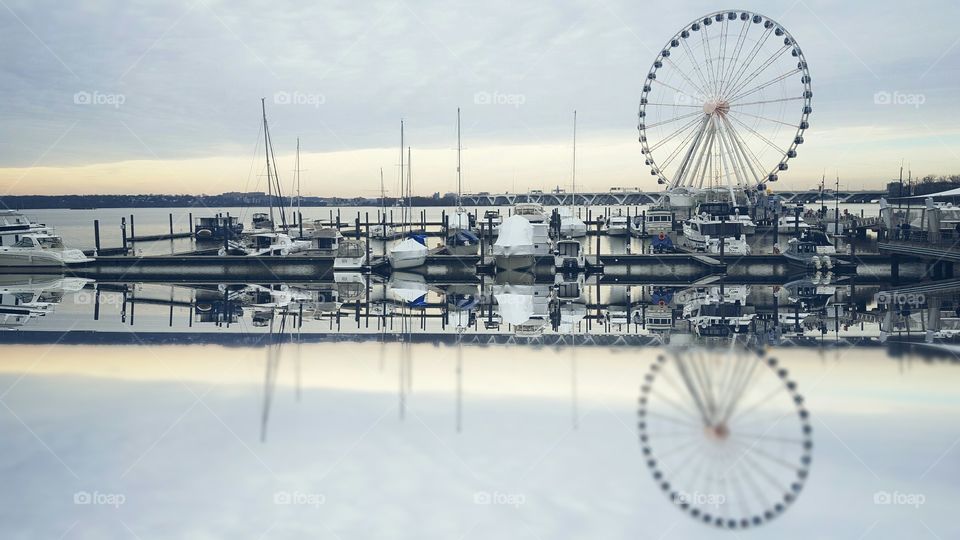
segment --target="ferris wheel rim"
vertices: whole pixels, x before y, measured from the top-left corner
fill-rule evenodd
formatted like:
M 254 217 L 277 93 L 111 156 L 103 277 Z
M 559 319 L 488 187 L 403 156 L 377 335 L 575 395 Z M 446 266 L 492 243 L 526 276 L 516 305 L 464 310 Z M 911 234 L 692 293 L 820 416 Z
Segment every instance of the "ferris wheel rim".
M 652 384 L 669 360 L 662 354 L 652 363 L 641 387 L 638 409 L 638 431 L 645 462 L 653 478 L 672 503 L 693 518 L 706 524 L 723 528 L 738 529 L 752 528 L 771 521 L 781 515 L 788 507 L 794 503 L 805 485 L 812 459 L 812 428 L 810 424 L 809 413 L 804 404 L 803 396 L 798 392 L 796 383 L 790 378 L 788 373 L 775 358 L 755 359 L 770 369 L 782 380 L 795 407 L 801 428 L 803 450 L 797 475 L 789 485 L 790 490 L 785 493 L 780 500 L 763 509 L 762 512 L 739 516 L 735 519 L 729 516 L 724 517 L 705 512 L 682 497 L 683 490 L 672 484 L 661 469 L 657 454 L 651 446 L 651 435 L 648 429 L 648 420 L 647 409 L 652 391 Z
M 658 183 L 665 184 L 670 190 L 672 181 L 665 172 L 666 165 L 660 166 L 653 152 L 657 145 L 651 148 L 648 130 L 655 125 L 647 126 L 645 120 L 650 94 L 658 82 L 656 76 L 657 72 L 665 67 L 665 60 L 669 62 L 670 51 L 691 36 L 691 32 L 698 32 L 714 22 L 725 23 L 736 20 L 746 22 L 744 29 L 759 23 L 772 34 L 783 38 L 784 48 L 777 56 L 788 50 L 797 61 L 797 73 L 801 75 L 802 94 L 785 98 L 785 101 L 802 101 L 800 120 L 795 124 L 779 122 L 795 129 L 791 141 L 780 152 L 780 157 L 772 167 L 760 169 L 763 175 L 754 175 L 757 190 L 765 188 L 765 183 L 778 181 L 778 173 L 788 169 L 788 162 L 797 156 L 797 148 L 804 142 L 803 135 L 809 127 L 809 118 L 812 113 L 812 87 L 808 63 L 802 49 L 793 36 L 782 24 L 771 18 L 754 11 L 742 10 L 718 10 L 699 17 L 686 24 L 668 40 L 660 50 L 647 73 L 642 89 L 638 117 L 639 142 L 651 175 L 658 177 Z M 683 148 L 689 142 L 684 140 L 677 149 Z M 692 79 L 681 72 L 688 82 Z M 747 101 L 739 106 L 754 104 Z M 736 116 L 726 115 L 738 122 Z

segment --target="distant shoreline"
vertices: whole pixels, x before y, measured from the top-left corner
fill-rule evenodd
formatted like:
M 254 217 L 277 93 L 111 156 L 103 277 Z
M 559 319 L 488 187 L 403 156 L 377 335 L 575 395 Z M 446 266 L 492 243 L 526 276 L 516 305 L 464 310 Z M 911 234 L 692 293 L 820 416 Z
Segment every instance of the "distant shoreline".
M 63 209 L 86 210 L 112 208 L 218 208 L 241 207 L 267 207 L 270 203 L 269 198 L 262 194 L 223 194 L 219 195 L 16 195 L 0 196 L 0 208 L 16 210 Z M 315 197 L 303 196 L 298 206 L 313 208 L 324 207 L 380 207 L 384 204 L 379 198 Z M 431 206 L 451 206 L 455 204 L 455 197 L 435 195 L 431 197 L 412 197 L 412 206 L 422 207 Z M 385 204 L 388 208 L 396 207 L 397 199 L 387 197 Z M 296 201 L 291 202 L 290 197 L 284 197 L 283 206 L 296 206 Z

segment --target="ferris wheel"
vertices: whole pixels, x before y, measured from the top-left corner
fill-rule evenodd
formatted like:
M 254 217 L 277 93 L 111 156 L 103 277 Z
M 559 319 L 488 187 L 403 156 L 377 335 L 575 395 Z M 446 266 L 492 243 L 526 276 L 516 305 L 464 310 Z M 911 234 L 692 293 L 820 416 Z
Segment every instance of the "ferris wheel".
M 742 529 L 761 525 L 779 516 L 797 499 L 808 476 L 812 457 L 812 430 L 802 397 L 787 372 L 774 358 L 701 352 L 670 358 L 661 356 L 651 367 L 642 386 L 638 412 L 641 449 L 654 480 L 671 501 L 695 520 L 721 528 Z
M 778 22 L 759 14 L 743 11 L 720 11 L 699 18 L 686 25 L 669 40 L 657 56 L 644 82 L 638 114 L 639 141 L 651 174 L 670 190 L 737 189 L 766 189 L 766 183 L 777 181 L 779 173 L 787 170 L 789 160 L 797 156 L 812 109 L 811 81 L 806 60 L 796 40 Z

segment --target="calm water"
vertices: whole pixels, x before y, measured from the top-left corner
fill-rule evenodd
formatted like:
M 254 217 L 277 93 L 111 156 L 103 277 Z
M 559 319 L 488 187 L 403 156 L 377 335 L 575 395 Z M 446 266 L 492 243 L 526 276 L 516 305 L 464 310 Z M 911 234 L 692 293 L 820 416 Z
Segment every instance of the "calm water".
M 889 284 L 797 279 L 774 285 L 715 283 L 700 288 L 604 285 L 585 280 L 576 294 L 560 295 L 551 278 L 450 284 L 403 274 L 388 278 L 344 277 L 336 282 L 272 284 L 200 284 L 102 283 L 52 276 L 0 276 L 0 306 L 6 331 L 0 331 L 0 538 L 698 538 L 960 538 L 954 507 L 960 475 L 960 403 L 956 336 L 960 331 L 960 291 L 889 300 Z M 105 223 L 129 211 L 34 213 L 83 246 L 94 213 Z M 138 234 L 163 231 L 168 210 L 136 210 Z

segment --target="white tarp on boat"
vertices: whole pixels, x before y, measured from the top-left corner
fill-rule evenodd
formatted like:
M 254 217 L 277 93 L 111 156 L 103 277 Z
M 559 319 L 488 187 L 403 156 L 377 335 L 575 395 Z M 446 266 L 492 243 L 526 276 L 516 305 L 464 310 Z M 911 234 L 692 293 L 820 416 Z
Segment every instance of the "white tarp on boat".
M 391 248 L 391 254 L 400 255 L 407 258 L 419 256 L 427 254 L 428 248 L 410 237 L 397 244 Z
M 531 246 L 534 242 L 534 227 L 528 220 L 521 216 L 514 215 L 506 218 L 500 226 L 499 235 L 494 245 L 505 249 L 513 247 L 526 246 Z

